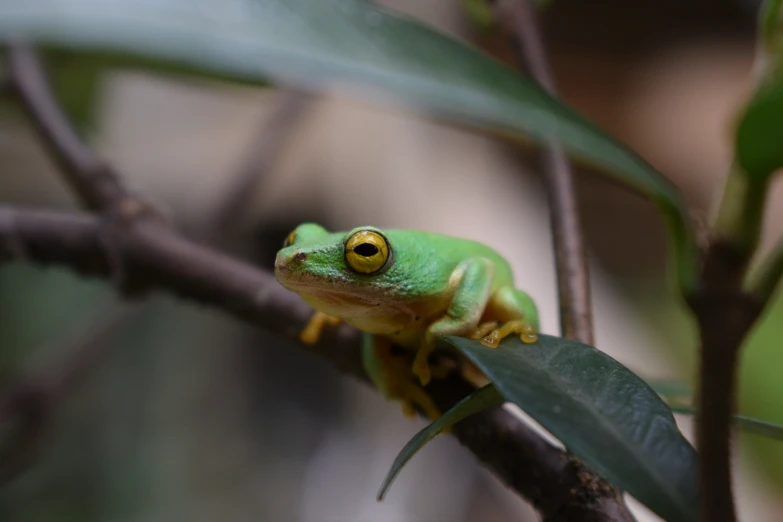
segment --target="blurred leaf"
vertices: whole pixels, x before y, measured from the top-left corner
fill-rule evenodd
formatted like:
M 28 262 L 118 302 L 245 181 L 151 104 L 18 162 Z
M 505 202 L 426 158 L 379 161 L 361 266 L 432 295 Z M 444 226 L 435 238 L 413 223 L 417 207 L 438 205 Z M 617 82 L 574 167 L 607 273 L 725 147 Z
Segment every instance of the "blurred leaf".
M 746 432 L 778 440 L 783 440 L 783 425 L 780 425 L 759 419 L 737 414 L 733 416 L 734 425 L 739 429 Z M 698 411 L 696 407 L 689 405 L 675 404 L 671 404 L 670 407 L 673 412 L 686 415 L 695 415 Z
M 674 398 L 689 398 L 693 396 L 693 390 L 690 384 L 681 381 L 667 380 L 660 379 L 662 380 L 646 380 L 647 384 L 660 396 Z
M 58 101 L 77 128 L 84 133 L 91 131 L 95 121 L 97 106 L 100 102 L 100 92 L 104 68 L 95 60 L 82 57 L 78 57 L 71 53 L 53 53 L 45 58 L 52 86 Z
M 763 180 L 767 178 L 783 165 L 783 76 L 778 76 L 772 81 L 759 88 L 750 101 L 738 128 L 736 138 L 736 150 L 739 163 L 745 171 L 756 179 Z
M 494 385 L 490 384 L 474 392 L 451 408 L 438 419 L 430 424 L 414 436 L 398 454 L 378 493 L 378 501 L 382 500 L 386 492 L 405 464 L 425 445 L 439 434 L 449 429 L 454 425 L 465 418 L 489 408 L 500 406 L 506 401 Z
M 461 0 L 461 4 L 468 17 L 477 28 L 482 31 L 487 31 L 495 25 L 495 14 L 492 6 L 488 0 Z
M 507 399 L 516 404 L 566 445 L 571 452 L 612 483 L 633 496 L 667 521 L 684 522 L 698 519 L 697 453 L 679 431 L 670 409 L 644 381 L 612 358 L 594 348 L 571 340 L 541 335 L 537 343 L 526 345 L 516 338 L 506 340 L 496 349 L 484 347 L 479 341 L 458 337 L 449 337 L 445 340 L 467 356 L 494 384 Z
M 303 88 L 326 90 L 370 87 L 391 94 L 431 113 L 519 138 L 522 134 L 538 142 L 557 140 L 574 156 L 611 174 L 616 181 L 635 190 L 652 200 L 669 216 L 678 255 L 680 283 L 688 289 L 693 284 L 693 234 L 682 194 L 639 156 L 544 91 L 539 86 L 473 48 L 412 19 L 362 0 L 225 0 L 221 1 L 149 0 L 134 3 L 122 0 L 4 0 L 0 6 L 0 38 L 21 37 L 36 42 L 96 53 L 122 54 L 190 66 L 204 72 L 255 81 L 270 80 Z
M 763 181 L 775 171 L 783 166 L 783 86 L 783 0 L 771 0 L 766 2 L 761 11 L 759 21 L 761 37 L 757 70 L 758 84 L 740 120 L 736 134 L 736 153 L 740 165 L 754 180 Z

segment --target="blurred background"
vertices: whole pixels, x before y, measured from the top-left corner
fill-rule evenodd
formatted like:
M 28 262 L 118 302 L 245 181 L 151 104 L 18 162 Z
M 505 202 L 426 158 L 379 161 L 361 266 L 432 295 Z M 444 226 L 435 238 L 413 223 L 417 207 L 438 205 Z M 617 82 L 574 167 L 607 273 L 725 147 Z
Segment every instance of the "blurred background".
M 0 266 L 0 383 L 10 384 L 30 374 L 57 368 L 72 346 L 97 337 L 102 325 L 113 325 L 100 342 L 110 347 L 51 410 L 51 421 L 20 475 L 0 484 L 0 521 L 270 520 L 312 522 L 537 520 L 533 511 L 501 485 L 450 437 L 439 438 L 412 460 L 381 505 L 374 495 L 397 452 L 424 423 L 402 419 L 399 408 L 283 339 L 267 336 L 220 314 L 157 293 L 129 312 L 106 282 L 83 280 L 64 270 L 36 268 L 20 263 Z M 546 202 L 535 154 L 401 109 L 331 94 L 316 97 L 158 73 L 102 70 L 96 84 L 90 64 L 51 61 L 62 99 L 100 152 L 124 174 L 129 184 L 188 230 L 200 230 L 227 197 L 239 170 L 255 164 L 261 180 L 250 204 L 233 215 L 217 234 L 222 247 L 271 269 L 274 254 L 290 230 L 305 219 L 339 230 L 362 225 L 424 229 L 477 239 L 494 247 L 512 262 L 519 287 L 531 293 L 540 305 L 544 332 L 557 333 L 557 305 Z M 758 2 L 745 0 L 597 0 L 590 2 L 556 0 L 543 14 L 544 31 L 559 90 L 568 103 L 631 146 L 684 190 L 702 222 L 707 219 L 731 159 L 731 124 L 749 89 Z M 592 276 L 598 346 L 647 379 L 673 378 L 693 382 L 696 332 L 667 279 L 663 225 L 650 204 L 591 175 L 577 177 Z M 0 108 L 0 165 L 10 174 L 0 178 L 1 201 L 52 208 L 73 208 L 74 202 L 24 118 L 7 105 Z M 780 349 L 783 303 L 778 301 L 757 329 L 742 356 L 740 412 L 783 424 L 783 353 Z M 737 437 L 738 502 L 742 520 L 783 521 L 783 445 L 742 433 Z M 383 2 L 472 42 L 503 60 L 514 59 L 506 41 L 497 31 L 475 29 L 456 0 L 399 0 Z M 279 125 L 281 106 L 286 113 L 277 151 L 262 168 L 251 161 L 271 122 Z M 776 184 L 763 248 L 783 234 L 783 189 Z M 633 503 L 641 521 L 657 519 Z M 677 418 L 686 434 L 692 436 L 689 418 Z

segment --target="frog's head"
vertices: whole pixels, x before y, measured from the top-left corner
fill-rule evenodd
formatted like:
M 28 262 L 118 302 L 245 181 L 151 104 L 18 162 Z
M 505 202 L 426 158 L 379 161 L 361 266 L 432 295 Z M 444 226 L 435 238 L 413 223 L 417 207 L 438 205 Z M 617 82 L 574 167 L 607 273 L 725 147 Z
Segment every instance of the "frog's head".
M 296 228 L 287 238 L 275 261 L 275 273 L 277 280 L 287 288 L 300 294 L 315 308 L 328 314 L 346 318 L 363 314 L 370 307 L 389 300 L 399 282 L 388 274 L 395 261 L 394 251 L 388 237 L 380 230 L 373 227 L 360 227 L 345 233 L 330 233 L 318 224 L 306 223 Z

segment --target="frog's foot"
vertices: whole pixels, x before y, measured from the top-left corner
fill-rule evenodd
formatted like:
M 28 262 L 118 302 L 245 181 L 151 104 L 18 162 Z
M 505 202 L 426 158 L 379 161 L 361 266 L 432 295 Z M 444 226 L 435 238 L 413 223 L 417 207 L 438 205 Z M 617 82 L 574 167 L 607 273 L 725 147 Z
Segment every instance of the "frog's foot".
M 436 406 L 432 398 L 426 393 L 424 389 L 414 383 L 409 383 L 405 388 L 399 391 L 401 396 L 397 398 L 402 402 L 402 411 L 405 416 L 411 418 L 415 417 L 418 410 L 422 411 L 431 421 L 437 420 L 441 415 L 440 409 Z
M 403 361 L 394 361 L 401 364 L 389 364 L 385 367 L 383 388 L 384 394 L 388 399 L 401 401 L 403 414 L 409 417 L 415 417 L 417 409 L 421 411 L 432 420 L 439 418 L 441 413 L 428 393 L 412 379 L 409 368 Z
M 478 388 L 485 386 L 491 382 L 479 368 L 471 361 L 466 358 L 461 362 L 460 373 L 463 379 Z
M 435 344 L 431 342 L 424 342 L 417 352 L 412 368 L 413 374 L 420 379 L 419 380 L 422 386 L 426 386 L 431 380 L 432 374 L 428 359 L 434 350 Z
M 417 409 L 433 420 L 439 418 L 441 414 L 433 400 L 422 387 L 418 385 L 410 370 L 411 359 L 409 355 L 401 356 L 393 354 L 391 343 L 387 338 L 365 334 L 363 338 L 362 351 L 364 368 L 370 378 L 379 390 L 387 399 L 401 402 L 403 407 L 403 413 L 409 416 L 415 415 Z
M 302 342 L 309 345 L 315 344 L 320 338 L 320 337 L 326 325 L 336 325 L 340 323 L 341 319 L 320 312 L 316 312 L 310 319 L 305 327 L 301 332 L 299 337 Z
M 468 337 L 472 339 L 481 339 L 500 327 L 500 323 L 496 321 L 491 321 L 480 324 Z
M 498 346 L 501 340 L 510 335 L 515 334 L 520 335 L 520 340 L 527 345 L 536 342 L 538 338 L 536 331 L 530 324 L 523 320 L 511 320 L 498 327 L 496 323 L 485 323 L 479 326 L 471 336 L 474 339 L 479 339 L 482 345 L 493 348 Z
M 454 360 L 444 357 L 439 357 L 434 363 L 429 365 L 430 369 L 431 377 L 437 380 L 445 379 L 452 371 L 456 370 L 458 366 Z

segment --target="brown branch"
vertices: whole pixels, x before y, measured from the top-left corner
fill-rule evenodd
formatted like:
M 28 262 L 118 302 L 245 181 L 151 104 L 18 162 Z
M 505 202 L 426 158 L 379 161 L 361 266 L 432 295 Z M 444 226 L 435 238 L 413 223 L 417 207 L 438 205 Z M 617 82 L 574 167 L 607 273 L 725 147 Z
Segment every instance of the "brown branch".
M 706 257 L 699 290 L 687 299 L 698 322 L 701 344 L 699 372 L 699 385 L 696 439 L 700 457 L 700 475 L 702 520 L 712 522 L 732 522 L 737 519 L 732 488 L 731 465 L 732 415 L 735 409 L 736 371 L 742 343 L 763 309 L 763 302 L 756 297 L 742 292 L 741 284 L 748 260 L 731 244 L 718 239 L 711 244 Z
M 16 92 L 37 125 L 42 138 L 49 146 L 66 147 L 58 156 L 60 164 L 75 175 L 70 176 L 72 186 L 80 195 L 85 206 L 107 211 L 107 225 L 116 225 L 113 230 L 104 230 L 108 256 L 124 272 L 115 250 L 115 240 L 106 236 L 110 233 L 124 233 L 123 222 L 140 217 L 144 209 L 147 216 L 157 214 L 152 208 L 125 190 L 118 175 L 102 162 L 74 131 L 54 99 L 37 56 L 29 49 L 19 44 L 10 51 L 14 61 L 13 76 L 3 76 L 10 93 Z M 26 374 L 18 384 L 0 394 L 5 399 L 0 407 L 0 419 L 15 416 L 25 435 L 15 446 L 17 458 L 8 459 L 8 465 L 0 465 L 0 479 L 10 479 L 30 462 L 48 424 L 48 413 L 52 411 L 86 380 L 87 372 L 99 366 L 95 362 L 103 358 L 111 348 L 111 338 L 145 309 L 142 303 L 91 319 L 89 327 L 81 329 L 79 337 L 72 339 L 60 350 L 67 354 L 58 364 L 44 370 Z M 228 193 L 216 206 L 216 210 L 195 235 L 212 242 L 245 208 L 265 172 L 273 168 L 308 104 L 305 95 L 293 92 L 283 94 L 282 104 L 262 121 L 258 132 L 253 136 L 250 148 L 240 161 L 235 175 L 236 179 Z
M 119 259 L 124 272 L 124 288 L 130 291 L 150 288 L 170 292 L 183 298 L 216 307 L 248 322 L 294 340 L 312 314 L 312 309 L 297 296 L 279 286 L 272 274 L 186 238 L 159 220 L 135 215 L 123 223 L 122 232 L 109 244 L 105 239 L 103 219 L 91 214 L 0 208 L 0 261 L 21 258 L 33 263 L 65 265 L 85 275 L 112 278 Z M 533 503 L 547 520 L 632 521 L 614 489 L 566 453 L 554 447 L 516 417 L 501 408 L 467 419 L 453 428 L 454 435 L 511 487 Z M 74 188 L 92 208 L 104 208 L 124 199 L 126 193 L 112 171 L 87 148 L 57 107 L 41 75 L 31 74 L 36 68 L 35 56 L 28 50 L 16 46 L 14 73 L 33 77 L 15 84 L 44 140 L 68 176 Z M 304 348 L 327 359 L 343 372 L 367 381 L 360 358 L 358 331 L 345 325 L 328 330 L 318 345 Z M 446 380 L 433 383 L 430 389 L 439 407 L 445 412 L 473 389 L 455 375 Z
M 155 221 L 139 221 L 132 226 L 122 245 L 122 252 L 132 284 L 136 282 L 170 292 L 183 298 L 216 307 L 250 323 L 290 339 L 295 339 L 312 314 L 312 309 L 294 294 L 281 287 L 270 273 L 191 241 Z M 456 437 L 512 488 L 533 503 L 547 520 L 633 520 L 623 509 L 617 494 L 609 485 L 563 451 L 552 446 L 521 421 L 505 410 L 497 409 L 466 419 L 452 429 Z M 91 214 L 0 208 L 0 262 L 23 255 L 27 261 L 47 265 L 52 264 L 69 266 L 83 275 L 109 277 L 111 266 L 100 238 L 101 220 Z M 328 360 L 343 372 L 367 381 L 360 358 L 358 331 L 346 325 L 328 330 L 319 345 L 302 347 Z M 456 377 L 430 384 L 430 390 L 444 412 L 473 389 Z
M 543 167 L 552 229 L 559 302 L 560 329 L 563 336 L 591 345 L 594 341 L 590 282 L 571 165 L 562 146 L 553 141 L 546 145 L 542 153 Z M 555 82 L 548 62 L 533 0 L 498 0 L 496 7 L 496 16 L 509 34 L 519 57 L 519 67 L 525 70 L 550 94 L 556 95 Z M 633 516 L 625 505 L 619 492 L 611 486 L 602 481 L 605 488 L 613 493 L 604 504 L 593 508 L 587 520 L 634 520 Z M 575 515 L 585 508 L 581 498 L 573 497 L 565 510 L 574 510 Z M 568 517 L 550 519 L 545 516 L 544 520 L 572 520 Z
M 34 51 L 22 43 L 14 42 L 8 46 L 7 57 L 9 79 L 31 121 L 72 188 L 86 207 L 95 210 L 107 210 L 121 207 L 121 203 L 128 197 L 128 192 L 116 174 L 80 138 L 74 131 L 66 116 L 57 103 L 43 69 Z
M 235 221 L 251 200 L 256 189 L 278 161 L 294 131 L 311 104 L 310 95 L 293 91 L 282 94 L 284 98 L 271 116 L 265 117 L 252 137 L 248 149 L 240 161 L 235 171 L 233 182 L 197 236 L 211 243 L 220 231 Z
M 594 344 L 591 297 L 587 263 L 583 241 L 571 166 L 561 145 L 553 142 L 545 146 L 542 159 L 552 228 L 560 312 L 561 335 L 590 345 Z M 533 0 L 500 0 L 497 7 L 498 19 L 506 25 L 519 55 L 520 67 L 525 70 L 550 94 L 556 93 L 554 80 L 546 57 Z

